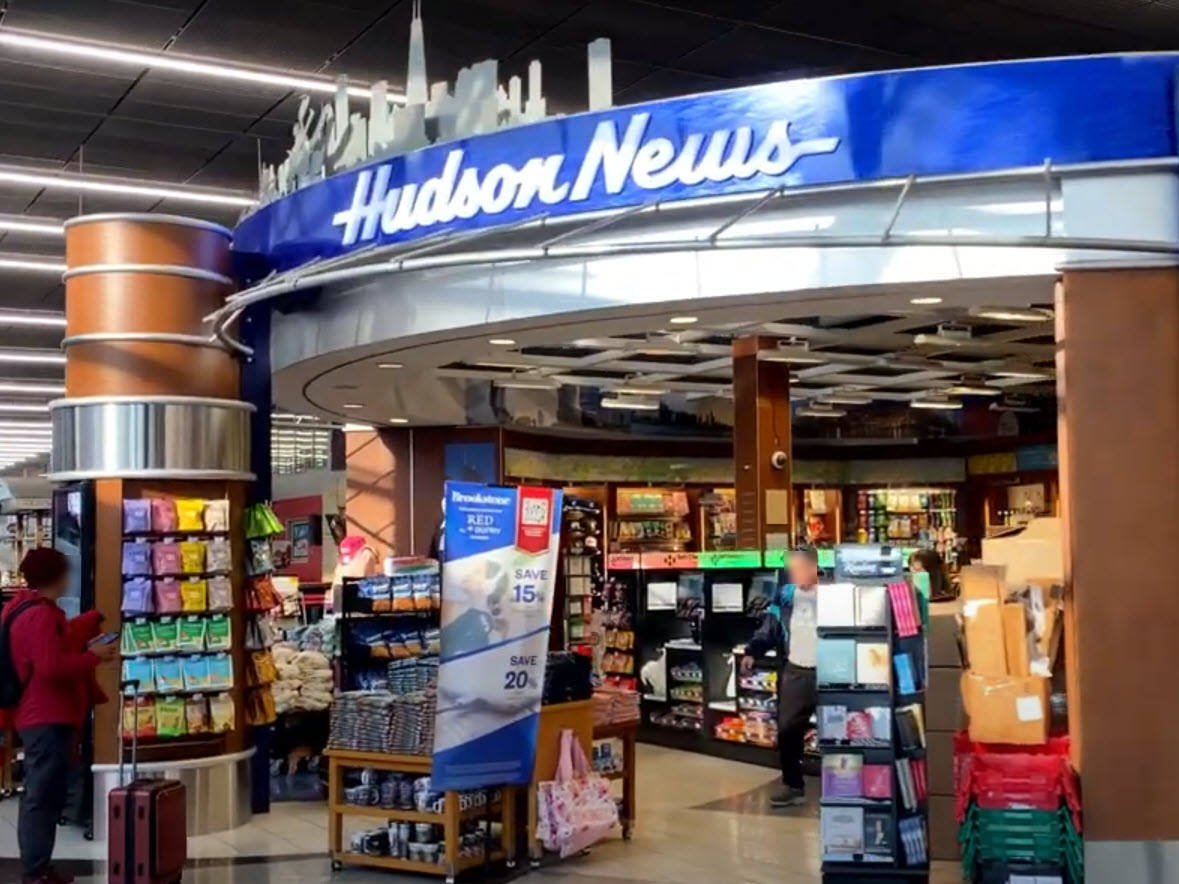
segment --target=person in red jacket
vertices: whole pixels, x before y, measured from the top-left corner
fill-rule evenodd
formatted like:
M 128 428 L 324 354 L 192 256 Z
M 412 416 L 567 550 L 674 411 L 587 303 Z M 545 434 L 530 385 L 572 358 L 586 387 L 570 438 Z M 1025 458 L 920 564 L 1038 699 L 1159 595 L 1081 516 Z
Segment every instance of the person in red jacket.
M 17 594 L 0 613 L 5 623 L 14 617 L 9 628 L 11 660 L 23 687 L 13 720 L 24 749 L 24 790 L 19 809 L 18 834 L 22 868 L 22 884 L 68 884 L 74 878 L 54 870 L 50 864 L 55 842 L 57 823 L 67 799 L 70 772 L 84 720 L 92 703 L 105 700 L 98 689 L 94 671 L 102 663 L 115 659 L 118 649 L 115 643 L 88 645 L 99 633 L 102 617 L 94 610 L 68 621 L 56 602 L 67 590 L 70 562 L 57 550 L 43 548 L 30 551 L 20 565 L 29 588 Z

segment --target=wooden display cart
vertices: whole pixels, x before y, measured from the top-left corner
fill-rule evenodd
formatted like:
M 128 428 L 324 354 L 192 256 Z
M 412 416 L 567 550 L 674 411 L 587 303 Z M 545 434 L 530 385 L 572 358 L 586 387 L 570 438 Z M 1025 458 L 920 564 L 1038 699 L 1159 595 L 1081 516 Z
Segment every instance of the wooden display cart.
M 639 720 L 625 723 L 595 726 L 593 733 L 593 740 L 616 738 L 623 743 L 623 770 L 601 774 L 609 779 L 622 781 L 622 804 L 620 810 L 620 820 L 623 838 L 628 841 L 632 835 L 634 823 L 637 815 L 635 798 L 636 788 L 636 740 L 639 724 Z
M 542 706 L 538 728 L 535 760 L 532 780 L 528 787 L 527 804 L 527 839 L 530 862 L 533 868 L 538 867 L 543 854 L 543 848 L 536 836 L 538 817 L 538 783 L 554 779 L 559 759 L 561 732 L 566 729 L 573 730 L 589 758 L 592 752 L 593 720 L 593 699 Z
M 371 768 L 378 771 L 427 776 L 431 773 L 431 756 L 398 755 L 331 749 L 325 753 L 329 759 L 328 800 L 329 804 L 329 844 L 333 870 L 339 870 L 345 865 L 359 865 L 391 870 L 444 876 L 449 884 L 463 871 L 482 865 L 485 860 L 483 856 L 459 857 L 460 823 L 466 820 L 482 818 L 489 813 L 486 806 L 460 811 L 458 791 L 446 791 L 444 810 L 438 813 L 345 804 L 343 800 L 343 778 L 346 769 Z M 349 851 L 344 839 L 344 822 L 347 817 L 362 817 L 377 820 L 395 820 L 418 823 L 431 823 L 444 827 L 443 862 L 435 864 L 387 856 L 370 856 Z M 504 789 L 500 809 L 502 828 L 502 848 L 491 851 L 490 862 L 505 858 L 509 867 L 515 866 L 515 795 L 513 789 Z

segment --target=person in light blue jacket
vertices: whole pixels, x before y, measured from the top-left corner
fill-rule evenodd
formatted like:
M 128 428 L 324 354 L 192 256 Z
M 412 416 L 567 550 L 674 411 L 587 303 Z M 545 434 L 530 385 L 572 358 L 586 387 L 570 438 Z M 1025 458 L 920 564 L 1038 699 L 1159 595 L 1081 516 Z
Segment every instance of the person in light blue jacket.
M 815 548 L 807 546 L 795 549 L 790 556 L 789 573 L 791 581 L 780 586 L 777 603 L 768 610 L 755 634 L 746 646 L 746 653 L 741 662 L 742 675 L 752 672 L 756 659 L 774 650 L 778 663 L 778 744 L 784 789 L 771 797 L 771 807 L 788 807 L 805 803 L 805 790 L 802 769 L 805 736 L 817 702 L 816 678 L 818 557 Z

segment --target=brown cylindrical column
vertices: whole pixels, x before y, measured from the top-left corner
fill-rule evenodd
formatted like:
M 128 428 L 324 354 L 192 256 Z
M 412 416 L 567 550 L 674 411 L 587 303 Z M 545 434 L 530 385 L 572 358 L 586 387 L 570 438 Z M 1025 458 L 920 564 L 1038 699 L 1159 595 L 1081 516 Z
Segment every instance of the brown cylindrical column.
M 791 471 L 791 421 L 789 371 L 785 363 L 758 360 L 758 351 L 776 347 L 774 339 L 758 337 L 736 339 L 733 343 L 734 455 L 738 542 L 741 549 L 767 549 L 767 534 L 792 534 Z M 783 452 L 787 460 L 781 467 L 773 466 L 774 452 Z
M 1156 869 L 1158 881 L 1175 880 L 1178 856 L 1165 855 L 1179 837 L 1174 784 L 1179 781 L 1179 710 L 1172 685 L 1179 620 L 1179 600 L 1171 558 L 1179 536 L 1179 269 L 1066 270 L 1057 292 L 1057 324 L 1060 466 L 1067 580 L 1071 593 L 1066 640 L 1069 674 L 1070 730 L 1083 776 L 1087 868 L 1094 880 L 1144 880 L 1131 869 Z

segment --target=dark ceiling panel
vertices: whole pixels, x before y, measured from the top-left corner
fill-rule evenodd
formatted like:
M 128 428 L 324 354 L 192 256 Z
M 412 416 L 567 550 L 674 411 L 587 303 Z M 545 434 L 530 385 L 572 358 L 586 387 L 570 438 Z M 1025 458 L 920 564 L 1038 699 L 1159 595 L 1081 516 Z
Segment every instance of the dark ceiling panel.
M 52 0 L 9 0 L 3 22 L 4 26 L 66 34 L 83 38 L 159 48 L 185 21 L 200 0 Z

